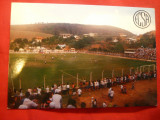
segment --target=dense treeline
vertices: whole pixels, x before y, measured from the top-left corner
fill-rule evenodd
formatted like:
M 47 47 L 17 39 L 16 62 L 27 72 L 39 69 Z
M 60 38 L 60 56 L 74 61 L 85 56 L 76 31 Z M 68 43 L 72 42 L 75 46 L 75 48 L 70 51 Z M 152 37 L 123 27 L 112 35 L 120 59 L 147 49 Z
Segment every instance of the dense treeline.
M 67 38 L 63 38 L 57 31 L 54 36 L 42 39 L 42 41 L 37 43 L 36 38 L 33 38 L 30 42 L 28 39 L 24 38 L 25 39 L 19 38 L 15 39 L 14 41 L 10 43 L 10 49 L 11 49 L 18 52 L 19 48 L 24 48 L 28 46 L 34 47 L 39 46 L 45 46 L 46 48 L 53 49 L 62 49 L 57 46 L 59 44 L 65 44 L 70 48 L 76 48 L 76 50 L 83 50 L 107 52 L 123 53 L 125 48 L 134 48 L 134 49 L 138 48 L 142 46 L 145 48 L 149 47 L 150 48 L 155 48 L 156 46 L 156 44 L 155 35 L 151 34 L 144 34 L 140 36 L 138 41 L 136 42 L 132 42 L 128 43 L 122 38 L 118 36 L 117 37 L 110 36 L 105 38 L 105 40 L 97 40 L 97 38 L 93 37 L 86 37 L 82 36 L 78 39 L 76 39 L 73 35 Z M 100 46 L 96 47 L 93 47 L 94 44 L 98 44 Z M 116 37 L 117 40 L 117 42 L 113 42 L 113 41 Z

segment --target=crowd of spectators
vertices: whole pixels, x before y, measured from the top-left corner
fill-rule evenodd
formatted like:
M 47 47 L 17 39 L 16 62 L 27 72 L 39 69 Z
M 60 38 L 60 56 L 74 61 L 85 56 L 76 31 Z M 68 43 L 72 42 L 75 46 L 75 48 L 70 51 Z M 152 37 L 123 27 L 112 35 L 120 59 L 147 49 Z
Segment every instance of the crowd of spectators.
M 124 54 L 125 57 L 128 57 L 141 59 L 152 60 L 156 60 L 156 48 L 144 48 L 142 47 L 137 49 L 136 48 L 135 53 L 128 54 Z
M 77 87 L 74 83 L 70 84 L 69 83 L 60 85 L 54 84 L 51 87 L 47 86 L 46 88 L 42 87 L 32 88 L 34 89 L 29 88 L 24 94 L 23 90 L 21 88 L 18 92 L 15 88 L 13 92 L 10 88 L 8 94 L 8 108 L 15 109 L 20 109 L 45 108 L 53 108 L 51 109 L 58 108 L 77 108 L 77 104 L 75 99 L 71 97 L 74 96 L 81 97 L 82 94 L 93 91 L 106 88 L 108 89 L 108 96 L 111 101 L 113 100 L 115 92 L 114 91 L 112 87 L 118 85 L 120 85 L 120 89 L 122 93 L 127 94 L 127 90 L 125 84 L 125 83 L 132 82 L 132 89 L 134 89 L 134 83 L 136 80 L 140 80 L 145 79 L 143 80 L 149 79 L 156 78 L 156 71 L 152 71 L 148 73 L 141 72 L 143 73 L 138 73 L 130 75 L 126 75 L 117 77 L 109 78 L 105 78 L 101 80 L 89 81 L 84 80 L 79 82 L 79 84 Z M 98 100 L 93 97 L 91 99 L 91 106 L 89 107 L 96 108 L 97 108 L 97 104 Z M 63 96 L 65 95 L 69 95 L 68 104 L 64 106 L 63 103 Z M 85 102 L 81 102 L 81 108 L 85 108 L 86 107 L 86 103 Z M 107 103 L 103 101 L 102 105 L 103 107 L 107 107 Z M 107 91 L 106 94 L 107 96 Z
M 156 60 L 156 48 L 149 48 L 139 47 L 141 48 L 133 49 L 131 53 L 127 53 L 127 55 L 124 51 L 124 53 L 119 53 L 107 52 L 91 51 L 86 52 L 86 53 L 93 54 L 108 55 L 116 56 L 123 57 L 135 58 L 140 59 L 152 60 Z

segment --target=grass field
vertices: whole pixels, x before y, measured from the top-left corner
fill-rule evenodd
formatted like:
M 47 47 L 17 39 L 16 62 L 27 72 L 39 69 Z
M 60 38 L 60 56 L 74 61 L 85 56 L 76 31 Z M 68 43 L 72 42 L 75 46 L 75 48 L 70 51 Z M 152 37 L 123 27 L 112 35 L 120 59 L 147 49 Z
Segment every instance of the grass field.
M 136 68 L 142 65 L 155 64 L 157 63 L 135 60 L 128 59 L 118 58 L 113 57 L 96 55 L 84 54 L 76 53 L 78 54 L 10 54 L 9 71 L 9 78 L 8 82 L 9 88 L 12 88 L 12 78 L 14 83 L 14 87 L 19 90 L 19 80 L 21 77 L 22 88 L 25 89 L 40 86 L 42 87 L 44 82 L 44 75 L 46 79 L 46 86 L 48 85 L 52 87 L 53 83 L 61 84 L 62 74 L 63 71 L 64 80 L 64 83 L 70 82 L 69 83 L 75 82 L 76 84 L 76 76 L 78 72 L 78 75 L 80 80 L 84 79 L 89 80 L 90 74 L 91 71 L 93 80 L 101 79 L 102 75 L 102 71 L 104 71 L 104 77 L 111 77 L 112 75 L 112 70 L 114 69 L 115 76 L 120 76 L 123 68 L 124 74 L 129 74 L 129 69 L 130 67 L 134 67 Z M 54 57 L 54 59 L 51 58 Z M 45 63 L 46 60 L 46 65 Z

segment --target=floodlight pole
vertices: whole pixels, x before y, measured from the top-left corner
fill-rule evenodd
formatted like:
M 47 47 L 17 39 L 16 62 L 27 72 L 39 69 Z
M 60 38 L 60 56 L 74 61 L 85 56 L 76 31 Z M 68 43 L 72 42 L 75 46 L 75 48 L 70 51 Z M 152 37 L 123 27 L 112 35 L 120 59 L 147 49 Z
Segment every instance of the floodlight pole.
M 62 75 L 62 86 L 63 84 L 63 73 Z
M 155 63 L 154 65 L 154 72 L 155 70 Z
M 130 69 L 130 76 L 131 74 L 131 67 Z

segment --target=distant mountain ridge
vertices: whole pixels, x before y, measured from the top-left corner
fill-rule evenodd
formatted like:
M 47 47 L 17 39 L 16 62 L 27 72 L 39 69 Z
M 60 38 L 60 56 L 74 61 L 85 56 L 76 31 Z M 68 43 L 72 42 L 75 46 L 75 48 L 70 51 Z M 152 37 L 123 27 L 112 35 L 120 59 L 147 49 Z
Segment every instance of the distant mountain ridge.
M 11 25 L 11 32 L 16 30 L 17 31 L 30 31 L 43 33 L 50 34 L 54 35 L 54 34 L 58 33 L 62 34 L 64 33 L 80 35 L 90 33 L 97 33 L 102 35 L 106 35 L 117 36 L 120 34 L 124 34 L 130 37 L 134 36 L 134 34 L 126 30 L 116 27 L 105 25 L 89 25 L 77 24 L 61 23 L 49 23 L 45 24 L 36 24 L 20 25 Z

